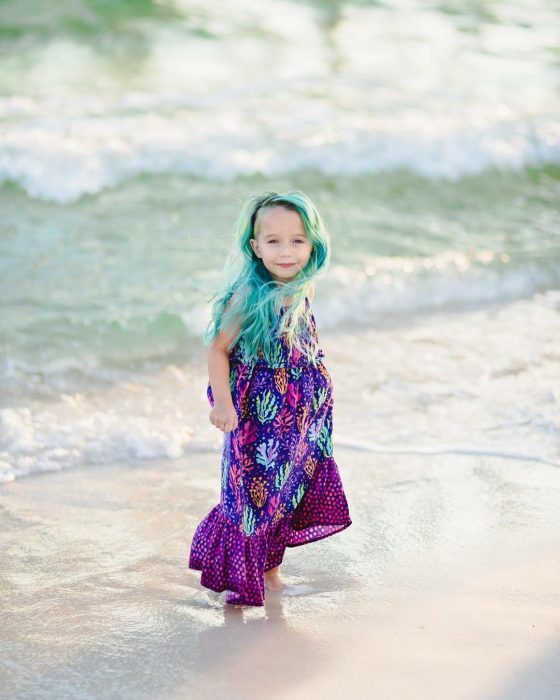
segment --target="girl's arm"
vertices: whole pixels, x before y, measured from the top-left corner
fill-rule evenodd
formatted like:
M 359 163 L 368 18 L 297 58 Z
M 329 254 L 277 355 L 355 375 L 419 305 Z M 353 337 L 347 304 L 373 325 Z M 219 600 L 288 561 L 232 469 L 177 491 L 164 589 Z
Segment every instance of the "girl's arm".
M 230 388 L 230 366 L 228 350 L 228 345 L 239 330 L 239 326 L 238 322 L 234 322 L 225 330 L 221 330 L 209 348 L 207 357 L 209 381 L 212 389 L 212 393 L 214 397 L 215 403 L 228 404 L 233 404 Z M 231 299 L 226 308 L 232 303 Z
M 214 400 L 209 416 L 210 422 L 224 432 L 229 432 L 238 427 L 238 416 L 233 401 L 230 389 L 230 364 L 228 350 L 228 346 L 238 329 L 239 321 L 235 320 L 227 327 L 227 331 L 220 331 L 209 348 L 208 355 L 208 368 L 209 380 Z
M 215 404 L 232 402 L 231 392 L 229 384 L 230 370 L 230 365 L 228 353 L 221 348 L 213 345 L 209 349 L 207 358 L 208 368 L 209 382 L 211 386 Z

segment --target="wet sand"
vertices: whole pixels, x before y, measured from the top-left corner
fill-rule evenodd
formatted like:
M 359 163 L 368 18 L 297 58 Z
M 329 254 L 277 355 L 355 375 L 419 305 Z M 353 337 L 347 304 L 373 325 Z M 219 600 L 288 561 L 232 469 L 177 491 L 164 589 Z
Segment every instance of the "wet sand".
M 407 455 L 375 454 L 336 445 L 335 454 L 345 484 L 353 522 L 349 529 L 324 540 L 288 550 L 282 568 L 286 586 L 283 594 L 268 592 L 265 607 L 240 609 L 224 605 L 224 595 L 201 588 L 198 573 L 187 568 L 188 551 L 194 527 L 219 498 L 219 452 L 205 452 L 174 461 L 99 466 L 25 478 L 0 487 L 0 542 L 2 548 L 0 650 L 2 680 L 0 697 L 14 699 L 113 698 L 227 698 L 243 700 L 261 695 L 298 700 L 305 697 L 411 698 L 552 700 L 560 696 L 560 523 L 557 517 L 559 484 L 550 465 L 469 455 Z

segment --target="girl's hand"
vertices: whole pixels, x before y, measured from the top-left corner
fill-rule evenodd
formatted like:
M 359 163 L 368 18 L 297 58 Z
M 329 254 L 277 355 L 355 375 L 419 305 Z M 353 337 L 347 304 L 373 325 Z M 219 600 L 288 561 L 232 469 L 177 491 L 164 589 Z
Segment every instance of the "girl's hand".
M 209 417 L 212 424 L 223 432 L 229 432 L 238 427 L 238 416 L 232 401 L 222 402 L 217 401 L 213 406 L 210 412 Z

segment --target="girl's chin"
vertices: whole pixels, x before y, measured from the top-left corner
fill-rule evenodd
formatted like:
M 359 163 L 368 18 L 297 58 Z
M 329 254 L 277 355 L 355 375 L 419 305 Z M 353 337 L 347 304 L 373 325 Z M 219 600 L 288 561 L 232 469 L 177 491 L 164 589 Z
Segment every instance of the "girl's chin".
M 275 275 L 273 275 L 273 279 L 274 279 L 278 282 L 282 283 L 292 281 L 297 275 L 297 273 L 293 273 L 282 277 L 279 277 Z

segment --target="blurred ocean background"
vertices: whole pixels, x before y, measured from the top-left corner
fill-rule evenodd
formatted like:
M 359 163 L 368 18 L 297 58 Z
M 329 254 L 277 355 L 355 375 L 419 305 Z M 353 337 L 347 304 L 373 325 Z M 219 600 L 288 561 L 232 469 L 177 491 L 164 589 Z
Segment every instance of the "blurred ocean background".
M 205 351 L 200 338 L 209 316 L 208 300 L 219 280 L 239 207 L 248 194 L 265 189 L 304 189 L 317 204 L 331 233 L 334 257 L 328 276 L 319 283 L 313 306 L 328 365 L 335 381 L 335 435 L 339 443 L 371 450 L 471 452 L 560 464 L 560 217 L 560 59 L 558 4 L 544 0 L 407 2 L 281 1 L 61 0 L 48 6 L 35 0 L 4 0 L 0 5 L 0 306 L 0 482 L 35 473 L 123 460 L 172 459 L 216 447 L 222 436 L 207 420 Z

